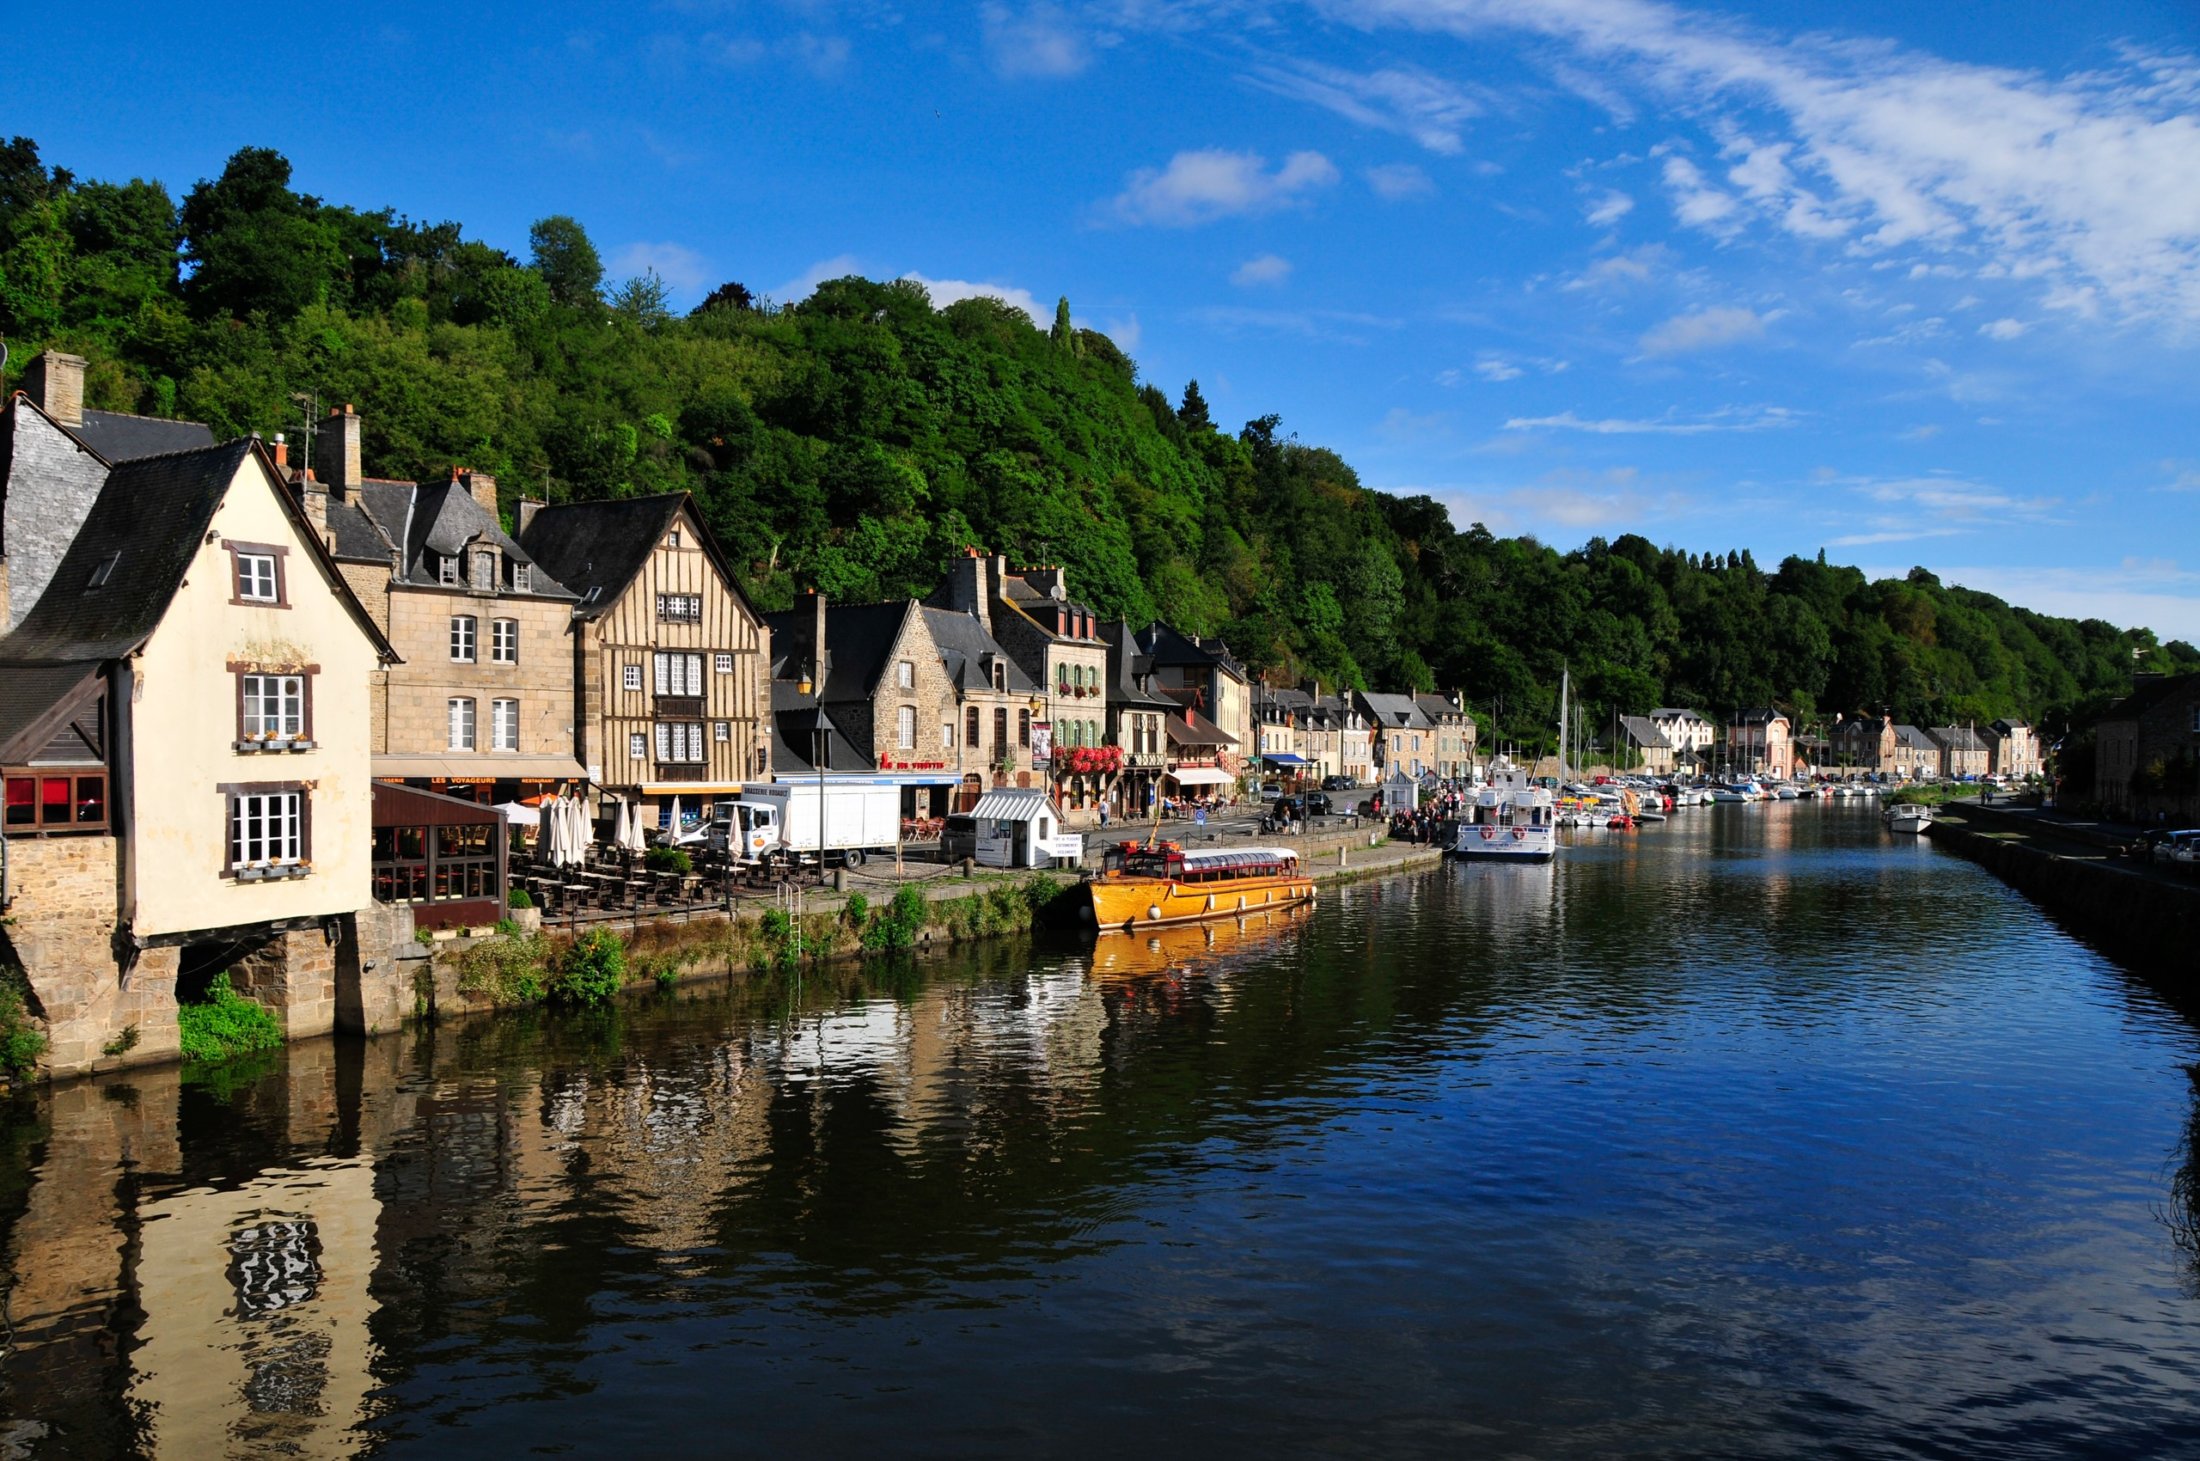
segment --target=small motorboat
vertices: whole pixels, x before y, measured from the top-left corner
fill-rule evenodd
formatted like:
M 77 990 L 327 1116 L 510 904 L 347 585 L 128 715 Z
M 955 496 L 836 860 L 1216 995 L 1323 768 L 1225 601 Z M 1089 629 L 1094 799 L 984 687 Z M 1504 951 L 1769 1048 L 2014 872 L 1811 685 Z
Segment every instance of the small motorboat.
M 1882 812 L 1887 829 L 1895 833 L 1924 834 L 1933 822 L 1933 809 L 1926 804 L 1903 803 L 1889 806 Z

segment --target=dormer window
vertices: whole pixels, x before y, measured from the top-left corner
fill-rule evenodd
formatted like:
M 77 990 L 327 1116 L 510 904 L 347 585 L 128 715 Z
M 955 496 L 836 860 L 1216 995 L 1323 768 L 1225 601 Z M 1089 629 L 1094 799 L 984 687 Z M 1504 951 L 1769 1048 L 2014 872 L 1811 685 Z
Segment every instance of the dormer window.
M 471 588 L 482 591 L 493 591 L 496 583 L 496 555 L 491 550 L 476 550 L 472 555 Z
M 508 563 L 510 586 L 515 591 L 526 592 L 531 590 L 531 565 L 513 560 Z

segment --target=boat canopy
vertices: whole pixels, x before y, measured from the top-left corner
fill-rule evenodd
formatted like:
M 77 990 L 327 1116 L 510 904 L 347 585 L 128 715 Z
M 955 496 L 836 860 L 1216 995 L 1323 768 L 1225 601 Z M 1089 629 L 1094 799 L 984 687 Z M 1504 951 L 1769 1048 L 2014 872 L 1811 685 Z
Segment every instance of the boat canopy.
M 1270 866 L 1283 862 L 1295 863 L 1298 858 L 1297 851 L 1275 847 L 1252 847 L 1248 848 L 1212 851 L 1184 852 L 1181 859 L 1187 870 L 1208 871 L 1231 868 Z

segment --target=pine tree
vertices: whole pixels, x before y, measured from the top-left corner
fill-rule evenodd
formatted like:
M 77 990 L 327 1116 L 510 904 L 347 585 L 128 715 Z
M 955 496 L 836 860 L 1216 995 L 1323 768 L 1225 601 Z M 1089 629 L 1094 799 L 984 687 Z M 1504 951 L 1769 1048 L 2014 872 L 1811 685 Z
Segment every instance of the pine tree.
M 1202 432 L 1212 430 L 1213 426 L 1209 410 L 1195 378 L 1188 383 L 1177 413 L 1180 420 L 1187 430 Z

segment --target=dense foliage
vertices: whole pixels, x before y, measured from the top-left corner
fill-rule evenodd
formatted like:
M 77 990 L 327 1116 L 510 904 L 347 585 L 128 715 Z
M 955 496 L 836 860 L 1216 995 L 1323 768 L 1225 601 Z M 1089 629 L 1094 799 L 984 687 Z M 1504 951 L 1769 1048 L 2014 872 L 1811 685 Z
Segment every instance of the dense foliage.
M 279 1048 L 284 1042 L 284 1029 L 279 1019 L 261 1004 L 234 991 L 227 971 L 214 977 L 202 999 L 178 1004 L 179 1050 L 185 1062 L 221 1062 L 254 1052 Z
M 1810 724 L 1838 709 L 1889 709 L 1918 724 L 2061 715 L 2124 685 L 2132 669 L 2200 666 L 2195 650 L 2104 623 L 2043 617 L 1918 572 L 1873 584 L 1855 570 L 1795 557 L 1766 572 L 1745 553 L 1687 553 L 1630 536 L 1568 552 L 1451 523 L 1441 503 L 1366 490 L 1336 453 L 1291 439 L 1274 416 L 1218 431 L 1195 382 L 1172 402 L 1103 334 L 1076 329 L 1065 304 L 1047 329 L 985 297 L 935 310 L 919 284 L 843 278 L 784 309 L 729 281 L 682 319 L 653 275 L 611 286 L 581 224 L 559 215 L 535 224 L 527 262 L 438 224 L 300 195 L 280 154 L 247 148 L 176 202 L 159 182 L 80 182 L 19 138 L 0 149 L 0 325 L 19 361 L 49 344 L 87 356 L 91 405 L 204 420 L 221 432 L 294 430 L 303 420 L 294 392 L 364 413 L 370 471 L 431 477 L 458 463 L 495 471 L 512 491 L 563 499 L 691 489 L 764 607 L 781 607 L 804 585 L 856 600 L 930 592 L 944 560 L 970 544 L 1071 567 L 1074 590 L 1104 612 L 1216 634 L 1272 679 L 1457 691 L 1511 734 L 1543 734 L 1567 663 L 1593 718 L 1675 702 L 1713 711 L 1772 700 Z

